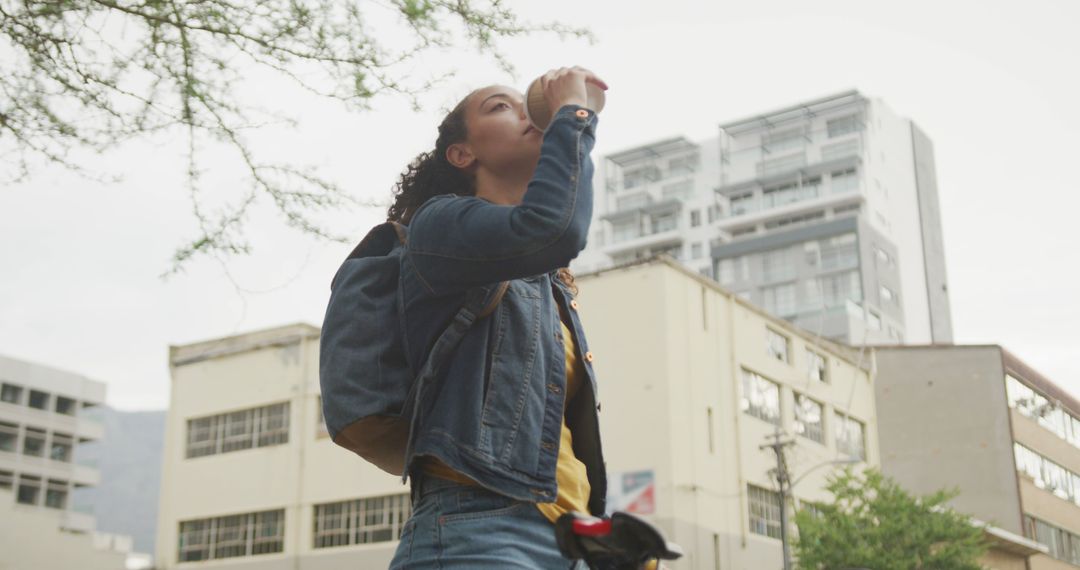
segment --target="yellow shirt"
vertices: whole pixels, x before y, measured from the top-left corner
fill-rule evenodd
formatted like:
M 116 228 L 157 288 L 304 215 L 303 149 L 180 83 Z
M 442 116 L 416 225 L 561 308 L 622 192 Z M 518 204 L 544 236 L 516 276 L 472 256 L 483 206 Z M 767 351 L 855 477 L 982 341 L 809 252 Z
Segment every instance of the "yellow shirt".
M 556 469 L 557 490 L 556 501 L 551 503 L 538 503 L 537 508 L 553 523 L 563 514 L 573 511 L 588 513 L 588 500 L 591 493 L 591 487 L 588 480 L 586 467 L 574 454 L 572 444 L 572 434 L 566 423 L 564 412 L 561 430 L 561 439 Z M 565 324 L 561 322 L 566 358 L 567 389 L 563 408 L 576 394 L 585 375 L 576 353 L 571 332 Z
M 545 517 L 554 523 L 563 514 L 573 511 L 588 513 L 588 502 L 591 492 L 586 466 L 574 455 L 572 443 L 572 434 L 566 423 L 565 416 L 565 407 L 578 391 L 585 374 L 575 349 L 573 336 L 569 328 L 561 320 L 566 366 L 566 396 L 564 400 L 564 414 L 561 430 L 561 438 L 556 468 L 557 493 L 555 501 L 550 503 L 537 503 L 537 507 Z M 476 485 L 474 481 L 455 471 L 437 459 L 427 457 L 422 468 L 426 474 L 460 483 Z

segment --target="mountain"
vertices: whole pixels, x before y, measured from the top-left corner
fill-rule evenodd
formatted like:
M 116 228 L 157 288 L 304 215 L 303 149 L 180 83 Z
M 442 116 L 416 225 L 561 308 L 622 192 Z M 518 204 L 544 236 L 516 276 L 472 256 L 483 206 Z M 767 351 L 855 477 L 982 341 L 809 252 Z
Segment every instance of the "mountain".
M 75 453 L 75 460 L 95 467 L 101 472 L 101 482 L 98 486 L 76 490 L 74 496 L 74 509 L 95 514 L 99 532 L 129 535 L 133 538 L 135 552 L 154 554 L 161 464 L 166 411 L 122 412 L 104 406 L 93 413 L 104 422 L 106 436 L 100 441 L 77 445 Z

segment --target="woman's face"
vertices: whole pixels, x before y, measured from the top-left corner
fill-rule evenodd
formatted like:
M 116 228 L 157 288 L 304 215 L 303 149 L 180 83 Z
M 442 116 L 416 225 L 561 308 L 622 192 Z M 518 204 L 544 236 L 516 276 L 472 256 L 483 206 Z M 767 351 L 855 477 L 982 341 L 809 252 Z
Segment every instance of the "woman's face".
M 526 118 L 523 95 L 513 88 L 502 86 L 491 86 L 477 90 L 470 95 L 466 103 L 465 117 L 467 132 L 466 146 L 475 163 L 469 167 L 484 168 L 500 176 L 531 175 L 535 169 L 539 156 L 543 133 L 532 127 Z

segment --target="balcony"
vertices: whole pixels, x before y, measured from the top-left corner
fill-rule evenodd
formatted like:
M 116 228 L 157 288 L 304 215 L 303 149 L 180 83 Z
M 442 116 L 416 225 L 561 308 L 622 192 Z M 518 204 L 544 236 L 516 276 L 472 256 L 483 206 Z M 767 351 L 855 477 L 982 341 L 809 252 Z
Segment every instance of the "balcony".
M 810 212 L 853 204 L 861 204 L 865 199 L 860 193 L 844 193 L 842 194 L 830 194 L 811 199 L 788 203 L 781 206 L 737 215 L 732 215 L 720 218 L 715 224 L 717 228 L 730 232 L 741 228 L 758 225 L 772 219 L 789 217 L 806 212 Z
M 638 236 L 613 242 L 602 247 L 601 251 L 606 255 L 613 256 L 645 248 L 655 249 L 669 247 L 683 244 L 683 237 L 679 228 L 675 227 L 661 232 Z

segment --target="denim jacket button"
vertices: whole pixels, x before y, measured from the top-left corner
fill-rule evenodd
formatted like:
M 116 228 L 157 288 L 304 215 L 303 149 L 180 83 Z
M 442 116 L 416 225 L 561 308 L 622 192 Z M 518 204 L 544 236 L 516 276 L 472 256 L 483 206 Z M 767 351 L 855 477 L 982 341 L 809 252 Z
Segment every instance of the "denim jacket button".
M 588 118 L 589 114 L 587 110 L 583 109 L 578 109 L 580 110 L 576 111 L 576 116 L 582 119 L 584 119 Z
M 574 310 L 578 310 L 579 309 L 579 305 L 576 299 L 575 300 L 571 300 L 570 305 Z
M 585 360 L 590 363 L 593 362 L 594 358 L 593 354 L 591 351 L 587 351 L 585 355 Z
M 548 388 L 553 394 L 557 394 L 561 393 L 561 389 L 558 385 L 554 384 L 548 384 Z

